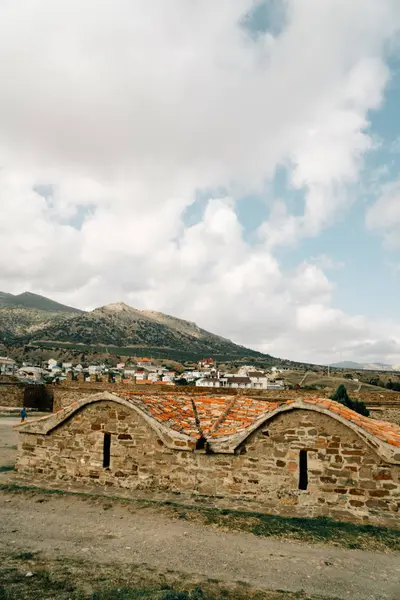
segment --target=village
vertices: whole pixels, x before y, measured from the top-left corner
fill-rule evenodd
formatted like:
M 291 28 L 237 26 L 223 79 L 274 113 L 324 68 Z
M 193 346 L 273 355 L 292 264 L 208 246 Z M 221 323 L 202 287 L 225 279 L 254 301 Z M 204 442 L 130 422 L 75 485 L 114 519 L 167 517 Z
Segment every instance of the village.
M 204 359 L 179 372 L 143 357 L 109 368 L 104 365 L 75 365 L 50 359 L 40 365 L 19 365 L 9 359 L 0 359 L 2 373 L 0 377 L 0 503 L 5 517 L 4 542 L 12 545 L 18 531 L 17 556 L 27 556 L 26 566 L 42 591 L 45 584 L 52 599 L 55 586 L 63 590 L 56 564 L 49 556 L 58 557 L 58 540 L 61 534 L 64 560 L 77 546 L 98 562 L 99 573 L 107 573 L 100 565 L 102 552 L 111 553 L 120 578 L 131 548 L 140 548 L 139 563 L 147 562 L 158 576 L 142 575 L 144 583 L 166 581 L 183 595 L 171 599 L 214 598 L 268 598 L 275 600 L 336 598 L 324 593 L 324 582 L 315 577 L 310 556 L 318 552 L 323 565 L 332 544 L 337 545 L 335 561 L 341 564 L 353 559 L 347 546 L 372 543 L 388 555 L 372 554 L 373 561 L 381 560 L 383 574 L 392 569 L 400 541 L 400 426 L 393 422 L 400 417 L 398 395 L 388 391 L 383 401 L 379 393 L 364 392 L 371 416 L 362 416 L 339 401 L 331 400 L 327 391 L 313 392 L 285 383 L 291 374 L 278 368 L 265 372 L 245 364 L 232 373 L 220 370 L 213 359 Z M 213 566 L 204 567 L 209 576 L 232 580 L 236 571 L 244 581 L 269 590 L 275 567 L 268 557 L 291 553 L 292 536 L 299 541 L 301 576 L 286 576 L 283 561 L 273 587 L 295 590 L 297 597 L 283 591 L 274 596 L 255 595 L 241 583 L 229 588 L 200 579 L 202 596 L 191 596 L 198 587 L 190 578 L 193 569 L 188 562 L 180 563 L 175 552 L 159 552 L 172 538 L 184 554 L 193 558 L 196 573 L 204 558 L 202 539 L 206 539 Z M 360 552 L 365 569 L 351 580 L 342 566 L 329 575 L 343 591 L 352 586 L 354 600 L 363 600 L 371 587 L 378 592 L 383 579 L 372 580 L 368 553 Z M 251 526 L 265 528 L 266 519 L 278 519 L 282 534 L 265 533 L 255 551 Z M 73 573 L 68 569 L 69 588 L 81 590 L 81 580 L 89 577 L 88 565 L 81 561 Z M 250 559 L 243 566 L 218 559 L 229 552 L 233 540 Z M 400 577 L 394 576 L 386 587 L 394 600 Z M 37 576 L 42 553 L 45 558 L 46 584 Z M 21 572 L 21 558 L 10 563 L 9 552 L 4 552 L 5 565 L 15 566 Z M 27 528 L 15 521 L 21 509 L 31 525 Z M 211 533 L 210 519 L 230 530 Z M 137 572 L 118 584 L 137 586 Z M 27 589 L 21 575 L 12 585 Z M 90 590 L 98 589 L 100 579 L 92 577 Z M 147 591 L 143 597 L 170 598 Z M 179 575 L 167 574 L 171 567 L 180 571 Z M 318 550 L 321 538 L 331 539 Z M 316 525 L 318 535 L 309 534 Z M 374 540 L 379 530 L 381 542 Z M 265 574 L 257 579 L 256 570 Z
M 156 364 L 150 359 L 146 357 L 137 357 L 128 363 L 120 362 L 113 367 L 106 366 L 106 364 L 89 364 L 85 366 L 79 363 L 62 362 L 52 357 L 39 365 L 23 363 L 19 365 L 13 359 L 6 357 L 0 357 L 0 374 L 7 375 L 13 375 L 21 381 L 44 383 L 59 382 L 66 380 L 85 381 L 89 383 L 105 381 L 113 383 L 167 385 L 186 385 L 209 388 L 276 390 L 284 389 L 284 383 L 281 374 L 284 370 L 273 366 L 269 372 L 265 372 L 254 366 L 250 365 L 242 366 L 234 372 L 224 372 L 220 371 L 215 360 L 211 358 L 206 358 L 199 361 L 197 365 L 193 364 L 190 369 L 178 372 Z

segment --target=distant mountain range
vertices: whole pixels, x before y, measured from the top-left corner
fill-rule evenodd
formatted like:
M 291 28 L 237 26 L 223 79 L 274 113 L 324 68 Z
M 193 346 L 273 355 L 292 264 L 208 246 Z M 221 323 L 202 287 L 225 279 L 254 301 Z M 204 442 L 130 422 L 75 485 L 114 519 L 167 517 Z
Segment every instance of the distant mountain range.
M 35 309 L 48 312 L 61 313 L 83 313 L 81 310 L 64 305 L 42 296 L 29 292 L 25 292 L 18 295 L 13 295 L 8 293 L 0 292 L 0 307 L 23 307 L 31 309 Z
M 89 353 L 96 351 L 101 353 L 143 355 L 181 360 L 197 360 L 204 357 L 214 357 L 221 361 L 248 358 L 261 359 L 268 364 L 298 364 L 272 357 L 236 344 L 229 340 L 200 328 L 194 323 L 154 311 L 141 311 L 122 303 L 110 304 L 88 312 L 60 304 L 42 296 L 28 292 L 18 295 L 0 292 L 0 342 L 8 348 L 32 347 L 69 349 Z
M 378 362 L 376 363 L 362 363 L 350 361 L 341 361 L 343 362 L 334 363 L 330 365 L 330 367 L 337 368 L 353 370 L 362 370 L 385 371 L 400 371 L 400 365 L 390 365 L 383 363 Z

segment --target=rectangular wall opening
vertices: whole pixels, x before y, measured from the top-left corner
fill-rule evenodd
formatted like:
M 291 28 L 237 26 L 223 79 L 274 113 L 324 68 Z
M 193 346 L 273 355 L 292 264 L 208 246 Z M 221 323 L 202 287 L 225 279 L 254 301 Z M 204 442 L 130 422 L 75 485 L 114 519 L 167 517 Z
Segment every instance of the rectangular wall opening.
M 301 490 L 307 490 L 308 484 L 308 471 L 307 450 L 300 450 L 299 457 L 299 483 L 298 488 Z
M 110 466 L 110 456 L 111 438 L 111 434 L 109 433 L 104 433 L 103 452 L 103 467 L 105 468 L 109 468 Z

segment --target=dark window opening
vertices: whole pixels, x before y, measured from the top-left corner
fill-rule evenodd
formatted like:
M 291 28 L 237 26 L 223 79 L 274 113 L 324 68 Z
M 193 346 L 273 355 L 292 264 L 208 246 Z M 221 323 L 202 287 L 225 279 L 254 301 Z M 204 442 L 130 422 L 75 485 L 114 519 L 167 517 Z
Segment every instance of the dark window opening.
M 196 449 L 201 450 L 205 449 L 207 441 L 205 437 L 202 436 L 197 440 L 196 445 Z
M 307 490 L 308 484 L 308 475 L 307 454 L 307 450 L 300 450 L 299 459 L 299 486 L 298 486 L 300 490 Z
M 104 434 L 103 453 L 103 467 L 105 468 L 109 468 L 110 466 L 110 455 L 111 439 L 111 435 L 110 433 L 106 433 Z

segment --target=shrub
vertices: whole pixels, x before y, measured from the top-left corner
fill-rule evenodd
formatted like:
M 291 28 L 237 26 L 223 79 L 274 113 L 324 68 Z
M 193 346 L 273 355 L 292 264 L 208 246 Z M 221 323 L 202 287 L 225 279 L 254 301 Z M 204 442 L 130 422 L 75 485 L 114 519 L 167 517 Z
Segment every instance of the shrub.
M 346 387 L 342 383 L 331 397 L 329 398 L 347 407 L 364 416 L 369 416 L 370 413 L 365 404 L 360 400 L 352 400 L 348 395 Z

